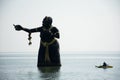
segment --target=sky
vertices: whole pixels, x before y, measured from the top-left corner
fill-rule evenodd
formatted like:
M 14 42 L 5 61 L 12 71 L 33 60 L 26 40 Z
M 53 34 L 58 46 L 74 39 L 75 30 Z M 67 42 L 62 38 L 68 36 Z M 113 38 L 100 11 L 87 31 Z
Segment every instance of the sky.
M 15 31 L 13 24 L 19 24 L 27 28 L 33 28 L 40 27 L 42 24 L 42 19 L 46 16 L 51 16 L 53 19 L 53 23 L 52 25 L 57 27 L 59 29 L 60 33 L 60 39 L 58 39 L 60 46 L 60 50 L 63 51 L 120 51 L 120 0 L 0 0 L 0 48 L 0 52 L 29 52 L 38 51 L 40 42 L 40 36 L 39 38 L 40 33 L 33 33 L 32 36 L 32 44 L 30 47 L 28 44 L 28 35 L 26 32 L 22 31 Z

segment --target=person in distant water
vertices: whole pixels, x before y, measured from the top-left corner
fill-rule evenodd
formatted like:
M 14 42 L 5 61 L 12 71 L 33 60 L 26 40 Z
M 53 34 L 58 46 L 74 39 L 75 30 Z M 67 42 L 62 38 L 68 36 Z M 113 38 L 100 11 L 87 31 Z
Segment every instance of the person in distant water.
M 105 61 L 103 64 L 103 66 L 105 66 L 106 68 L 107 65 Z
M 29 33 L 29 37 L 28 40 L 30 41 L 29 44 L 30 46 L 31 42 L 31 37 L 32 39 L 31 34 L 31 33 L 38 32 L 40 32 L 40 38 L 41 38 L 39 51 L 38 54 L 38 60 L 37 65 L 38 67 L 45 66 L 61 66 L 60 56 L 59 49 L 59 44 L 56 38 L 60 39 L 58 38 L 60 38 L 59 31 L 57 28 L 52 26 L 52 18 L 47 16 L 43 19 L 42 24 L 42 26 L 37 28 L 30 29 L 24 28 L 20 25 L 14 25 L 15 29 L 18 31 L 22 30 L 27 32 Z

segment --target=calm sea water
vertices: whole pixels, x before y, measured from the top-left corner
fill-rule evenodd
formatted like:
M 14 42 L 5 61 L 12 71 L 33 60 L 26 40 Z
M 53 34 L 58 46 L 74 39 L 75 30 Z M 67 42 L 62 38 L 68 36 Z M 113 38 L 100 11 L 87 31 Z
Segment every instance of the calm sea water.
M 37 64 L 37 54 L 35 53 L 0 53 L 0 80 L 120 80 L 120 52 L 61 52 L 61 60 L 62 66 L 60 67 L 43 67 L 38 69 L 36 66 Z M 104 61 L 108 63 L 108 64 L 113 66 L 113 68 L 103 69 L 100 68 L 96 68 L 95 65 L 101 65 Z M 68 53 L 70 54 L 67 54 Z

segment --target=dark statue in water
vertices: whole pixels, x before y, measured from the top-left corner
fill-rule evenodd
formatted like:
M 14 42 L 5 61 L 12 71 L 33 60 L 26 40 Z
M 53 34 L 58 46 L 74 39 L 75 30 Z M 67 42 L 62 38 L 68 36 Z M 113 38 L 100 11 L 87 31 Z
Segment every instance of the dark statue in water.
M 59 44 L 57 40 L 55 39 L 57 38 L 59 39 L 60 38 L 59 34 L 59 30 L 55 27 L 52 26 L 52 19 L 51 17 L 47 17 L 47 16 L 43 19 L 42 26 L 37 28 L 31 29 L 24 28 L 20 25 L 14 25 L 15 29 L 18 31 L 22 30 L 27 32 L 29 33 L 28 38 L 29 36 L 28 41 L 29 39 L 29 45 L 32 44 L 31 40 L 32 36 L 31 38 L 31 33 L 38 32 L 40 32 L 40 38 L 41 38 L 39 51 L 38 54 L 38 61 L 37 65 L 38 67 L 45 66 L 61 66 L 60 57 L 59 48 Z

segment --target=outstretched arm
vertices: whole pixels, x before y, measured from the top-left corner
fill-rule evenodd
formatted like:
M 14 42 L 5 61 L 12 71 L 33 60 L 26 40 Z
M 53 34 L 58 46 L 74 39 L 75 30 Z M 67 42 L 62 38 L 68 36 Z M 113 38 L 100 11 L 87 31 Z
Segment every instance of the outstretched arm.
M 40 28 L 36 28 L 32 29 L 24 28 L 20 25 L 14 25 L 13 23 L 13 25 L 17 31 L 23 30 L 24 31 L 29 33 L 40 32 Z
M 28 36 L 29 44 L 30 46 L 32 44 L 31 40 L 32 36 L 31 38 L 31 33 L 36 32 L 40 32 L 41 30 L 40 26 L 39 28 L 29 29 L 28 28 L 24 28 L 20 25 L 14 25 L 14 24 L 12 25 L 16 28 L 14 29 L 18 31 L 24 30 L 22 31 L 28 32 Z

